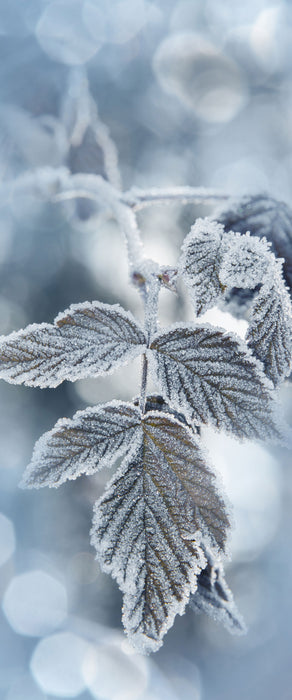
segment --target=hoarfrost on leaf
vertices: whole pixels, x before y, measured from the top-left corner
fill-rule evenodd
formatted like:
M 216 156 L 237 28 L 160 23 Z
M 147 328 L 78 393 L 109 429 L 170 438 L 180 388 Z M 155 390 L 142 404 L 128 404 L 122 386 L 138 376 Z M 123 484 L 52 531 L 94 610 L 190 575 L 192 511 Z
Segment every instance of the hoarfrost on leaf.
M 48 387 L 55 387 L 65 380 L 72 381 L 90 376 L 97 376 L 111 371 L 143 352 L 146 341 L 144 333 L 131 314 L 118 305 L 111 305 L 98 302 L 87 302 L 77 305 L 73 305 L 66 311 L 58 315 L 53 324 L 34 324 L 0 339 L 0 377 L 11 383 L 31 386 Z
M 231 634 L 244 634 L 246 631 L 246 627 L 242 617 L 237 609 L 231 592 L 225 581 L 224 572 L 221 562 L 215 559 L 211 556 L 207 554 L 208 563 L 205 569 L 202 570 L 198 578 L 198 586 L 196 592 L 190 596 L 190 607 L 197 613 L 205 613 L 224 626 Z
M 125 453 L 127 449 L 132 449 L 137 427 L 140 423 L 140 412 L 129 403 L 114 401 L 107 404 L 89 408 L 77 412 L 72 419 L 60 419 L 52 430 L 44 434 L 38 441 L 35 446 L 31 462 L 26 469 L 21 484 L 24 487 L 58 486 L 69 479 L 74 479 L 83 474 L 91 474 L 105 466 L 111 466 L 117 458 Z
M 272 386 L 265 376 L 260 364 L 252 355 L 243 342 L 233 334 L 207 324 L 194 326 L 180 324 L 155 337 L 150 346 L 154 361 L 154 369 L 163 397 L 175 408 L 182 411 L 196 423 L 210 423 L 219 429 L 221 428 L 241 438 L 256 438 L 282 441 L 285 431 L 278 418 L 279 407 L 272 392 Z
M 250 322 L 246 339 L 255 356 L 263 363 L 266 375 L 271 379 L 276 387 L 291 371 L 292 349 L 292 309 L 289 294 L 285 287 L 281 272 L 281 264 L 277 261 L 271 269 L 254 301 L 250 311 Z
M 182 255 L 179 264 L 179 269 L 189 288 L 193 299 L 197 314 L 199 315 L 215 304 L 218 298 L 224 291 L 224 287 L 221 282 L 219 276 L 221 248 L 221 241 L 224 230 L 224 227 L 209 218 L 198 219 L 192 227 L 190 232 L 186 238 L 182 247 Z
M 284 279 L 292 291 L 292 210 L 286 203 L 276 200 L 264 194 L 254 196 L 248 196 L 232 201 L 227 208 L 226 204 L 215 212 L 215 217 L 220 223 L 224 225 L 226 231 L 232 229 L 245 234 L 248 230 L 253 235 L 260 237 L 264 237 L 272 243 L 272 249 L 277 257 L 281 257 L 285 259 L 284 266 Z
M 219 275 L 221 283 L 227 287 L 249 288 L 252 289 L 262 282 L 269 265 L 274 256 L 272 256 L 266 240 L 255 237 L 251 237 L 249 233 L 244 235 L 231 231 L 224 235 L 225 243 L 225 251 L 222 256 L 221 265 Z
M 198 573 L 207 565 L 202 545 L 203 538 L 220 554 L 224 549 L 229 522 L 223 501 L 217 492 L 214 476 L 206 464 L 197 440 L 190 429 L 165 413 L 154 411 L 142 416 L 135 451 L 127 456 L 108 486 L 104 495 L 96 504 L 92 532 L 92 541 L 103 569 L 115 577 L 124 595 L 123 621 L 132 643 L 141 651 L 153 651 L 161 646 L 162 638 L 173 622 L 175 615 L 183 613 L 190 594 L 196 590 Z

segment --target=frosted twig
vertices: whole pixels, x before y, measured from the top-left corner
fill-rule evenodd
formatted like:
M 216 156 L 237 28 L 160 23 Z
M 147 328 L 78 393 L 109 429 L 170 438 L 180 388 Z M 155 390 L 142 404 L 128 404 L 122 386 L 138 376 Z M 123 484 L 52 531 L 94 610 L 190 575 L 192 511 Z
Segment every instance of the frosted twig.
M 132 188 L 123 194 L 123 202 L 135 210 L 139 210 L 148 206 L 155 204 L 169 204 L 173 202 L 178 202 L 182 204 L 193 203 L 207 203 L 215 201 L 223 201 L 230 198 L 229 194 L 215 190 L 199 187 L 197 188 L 187 186 L 183 187 L 153 188 L 144 190 L 136 187 Z
M 88 78 L 86 72 L 83 67 L 75 67 L 70 72 L 68 89 L 64 101 L 62 111 L 62 118 L 67 130 L 69 133 L 70 142 L 75 148 L 81 145 L 87 130 L 90 129 L 92 133 L 96 143 L 103 153 L 103 168 L 110 183 L 119 190 L 121 189 L 121 180 L 118 162 L 118 155 L 116 146 L 111 137 L 110 132 L 107 126 L 101 119 L 99 115 L 97 105 L 90 92 L 90 88 Z

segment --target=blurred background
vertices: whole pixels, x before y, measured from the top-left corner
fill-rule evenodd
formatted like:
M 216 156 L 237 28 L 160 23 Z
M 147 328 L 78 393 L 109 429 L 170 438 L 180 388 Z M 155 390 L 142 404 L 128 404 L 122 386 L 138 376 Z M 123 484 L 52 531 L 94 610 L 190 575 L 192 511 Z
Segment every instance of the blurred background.
M 72 172 L 100 173 L 119 188 L 182 185 L 219 187 L 233 195 L 265 191 L 291 205 L 292 193 L 292 6 L 288 1 L 248 0 L 241 4 L 227 0 L 111 0 L 0 0 L 0 334 L 5 334 L 33 322 L 49 321 L 72 303 L 95 300 L 120 303 L 141 317 L 140 297 L 130 285 L 124 243 L 116 224 L 88 201 L 50 203 L 20 183 L 22 174 L 39 168 L 66 166 Z M 0 698 L 4 700 L 41 700 L 64 697 L 85 700 L 278 700 L 291 700 L 292 598 L 292 482 L 289 452 L 250 443 L 242 444 L 206 429 L 203 437 L 234 509 L 234 528 L 230 546 L 232 558 L 226 565 L 226 578 L 249 628 L 247 636 L 234 637 L 214 622 L 187 609 L 166 636 L 163 648 L 149 658 L 135 654 L 121 629 L 121 595 L 111 578 L 101 573 L 89 541 L 93 504 L 103 491 L 109 472 L 62 485 L 58 490 L 22 491 L 17 487 L 36 439 L 62 416 L 72 416 L 75 411 L 113 398 L 131 399 L 139 390 L 139 360 L 108 377 L 65 384 L 51 391 L 0 384 Z M 168 207 L 154 206 L 138 214 L 147 254 L 162 264 L 175 265 L 182 241 L 196 217 L 212 213 L 211 208 L 173 205 Z M 190 306 L 165 289 L 161 294 L 160 316 L 163 323 L 192 318 Z M 292 420 L 291 383 L 280 389 L 287 419 Z M 230 319 L 218 312 L 218 324 L 228 326 Z

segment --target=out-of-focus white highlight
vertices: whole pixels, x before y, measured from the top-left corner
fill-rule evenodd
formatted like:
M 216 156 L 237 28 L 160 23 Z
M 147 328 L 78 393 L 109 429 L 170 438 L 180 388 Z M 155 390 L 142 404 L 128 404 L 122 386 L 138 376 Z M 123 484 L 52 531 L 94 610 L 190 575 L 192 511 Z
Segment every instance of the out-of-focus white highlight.
M 13 522 L 0 512 L 0 567 L 13 555 L 15 548 L 16 543 Z
M 215 326 L 223 328 L 227 331 L 232 332 L 236 334 L 242 338 L 244 338 L 248 327 L 248 323 L 243 319 L 237 319 L 227 312 L 222 311 L 216 307 L 210 309 L 197 319 L 197 321 L 199 324 L 207 322 Z
M 211 463 L 218 469 L 222 476 L 225 491 L 232 504 L 235 527 L 232 533 L 231 548 L 233 561 L 237 560 L 242 561 L 252 559 L 260 553 L 275 535 L 277 529 L 281 502 L 281 488 L 279 470 L 277 462 L 272 455 L 259 444 L 251 443 L 240 443 L 234 439 L 207 428 L 203 431 Z
M 259 62 L 266 71 L 273 71 L 281 67 L 281 60 L 283 56 L 283 46 L 280 41 L 286 43 L 285 28 L 285 18 L 283 8 L 279 7 L 270 7 L 260 12 L 251 29 L 250 38 L 250 43 L 253 51 Z
M 36 26 L 36 37 L 43 50 L 53 59 L 68 65 L 82 65 L 92 58 L 96 52 L 100 49 L 104 41 L 105 35 L 103 13 L 95 9 L 95 16 L 98 11 L 99 21 L 94 23 L 95 31 L 93 36 L 92 30 L 89 34 L 88 27 L 83 19 L 83 11 L 87 12 L 83 0 L 57 0 L 48 4 L 44 10 Z
M 3 601 L 3 611 L 10 625 L 15 632 L 19 634 L 31 636 L 42 636 L 55 629 L 62 623 L 67 614 L 67 597 L 65 588 L 61 583 L 51 576 L 46 573 L 39 570 L 35 570 L 14 577 L 11 581 L 5 593 Z
M 57 697 L 76 697 L 86 689 L 82 668 L 91 646 L 83 639 L 75 634 L 64 632 L 43 638 L 38 644 L 33 654 L 30 665 L 31 671 L 35 680 L 44 692 Z
M 22 675 L 18 678 L 13 683 L 9 689 L 3 700 L 46 700 L 47 695 L 46 697 L 43 693 L 37 686 L 34 682 L 30 675 Z
M 238 65 L 231 59 L 222 53 L 217 47 L 194 32 L 186 32 L 171 35 L 162 42 L 155 55 L 153 64 L 156 75 L 161 85 L 166 91 L 176 95 L 197 117 L 212 123 L 228 122 L 244 107 L 248 99 L 248 92 L 245 79 Z
M 126 654 L 115 644 L 109 644 L 93 649 L 86 659 L 83 668 L 86 684 L 93 696 L 97 700 L 137 700 L 143 697 L 142 692 L 146 690 L 148 677 L 147 660 L 141 656 Z

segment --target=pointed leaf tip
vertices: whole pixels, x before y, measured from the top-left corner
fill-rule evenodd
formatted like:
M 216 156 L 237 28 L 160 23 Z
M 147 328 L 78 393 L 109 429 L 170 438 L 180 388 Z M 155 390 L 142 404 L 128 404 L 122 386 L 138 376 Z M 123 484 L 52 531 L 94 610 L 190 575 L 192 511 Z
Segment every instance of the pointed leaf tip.
M 204 613 L 210 616 L 217 622 L 222 624 L 231 634 L 240 635 L 246 634 L 247 630 L 245 623 L 235 604 L 233 596 L 231 591 L 227 585 L 222 564 L 211 556 L 206 554 L 208 562 L 206 568 L 202 570 L 198 578 L 198 586 L 196 592 L 190 596 L 190 607 L 197 613 Z
M 204 552 L 201 547 L 202 533 L 219 552 L 224 549 L 229 522 L 222 499 L 217 493 L 214 476 L 206 464 L 197 442 L 189 429 L 170 416 L 161 412 L 150 412 L 142 419 L 135 451 L 127 457 L 108 486 L 104 495 L 96 504 L 92 530 L 92 541 L 103 569 L 115 578 L 124 594 L 123 619 L 125 627 L 131 641 L 139 651 L 146 652 L 154 651 L 161 646 L 163 636 L 172 624 L 176 614 L 182 614 L 191 592 L 195 590 L 198 575 L 206 563 Z

